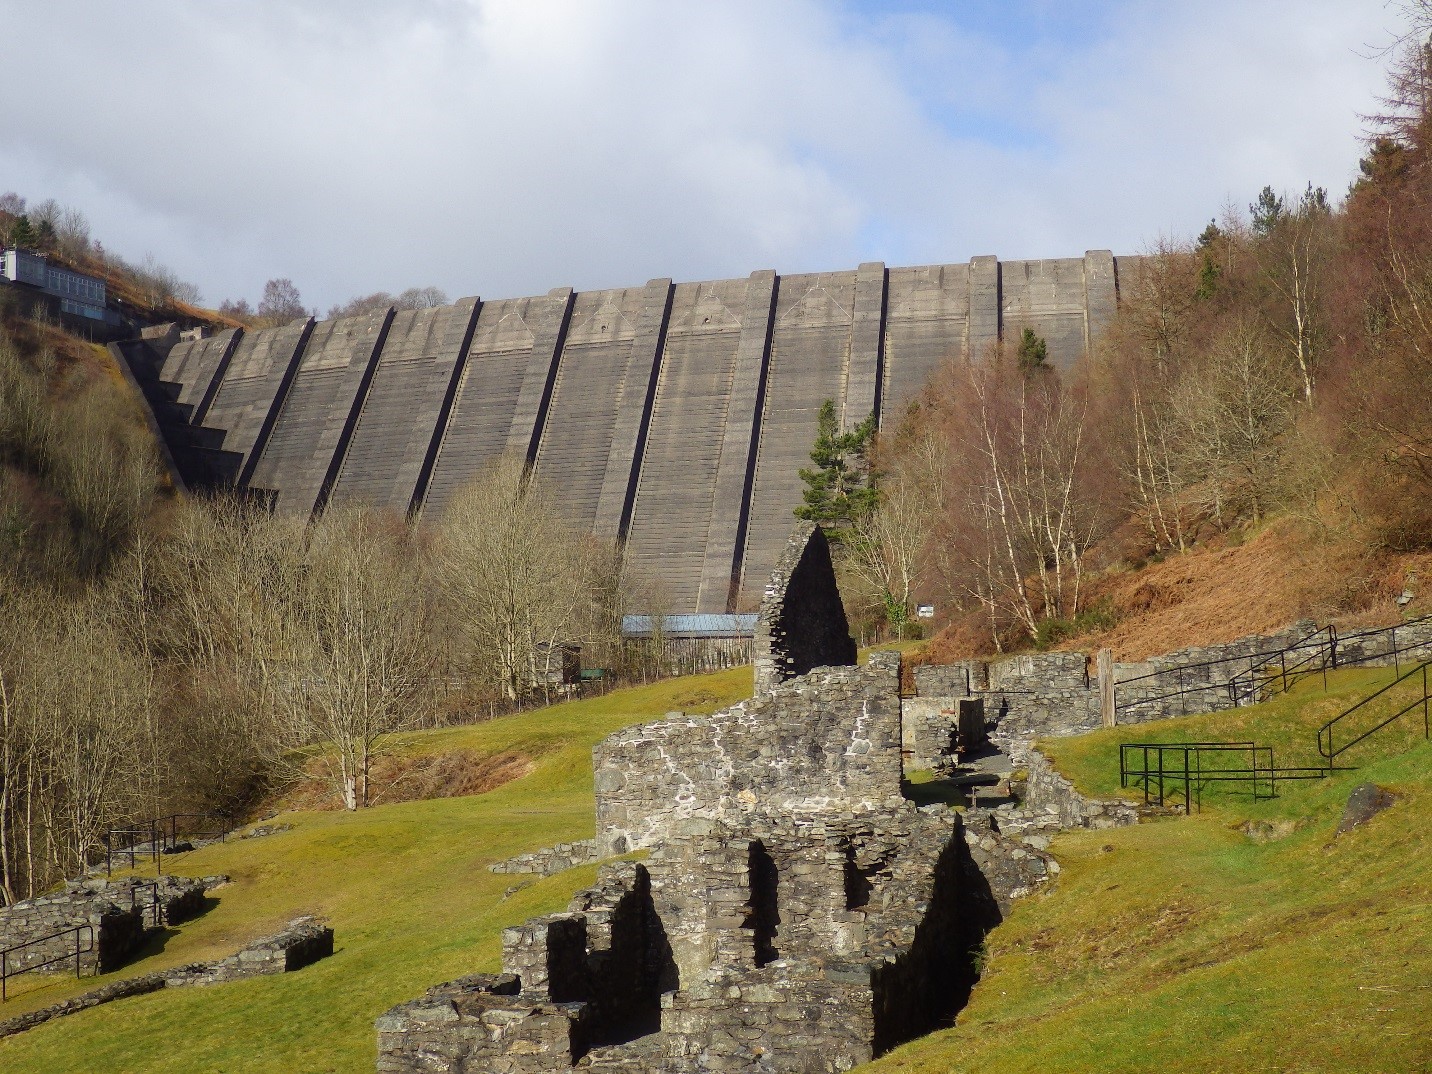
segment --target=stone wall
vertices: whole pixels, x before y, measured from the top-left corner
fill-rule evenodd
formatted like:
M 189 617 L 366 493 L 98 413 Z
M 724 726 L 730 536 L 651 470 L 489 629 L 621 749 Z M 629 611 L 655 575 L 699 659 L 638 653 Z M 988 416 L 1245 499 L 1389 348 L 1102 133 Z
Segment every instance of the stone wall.
M 534 874 L 545 877 L 579 865 L 599 860 L 603 855 L 599 852 L 595 838 L 559 844 L 549 848 L 522 854 L 490 864 L 489 871 L 501 874 Z
M 1315 658 L 1327 639 L 1313 621 L 1300 621 L 1272 635 L 1253 635 L 1217 645 L 1189 647 L 1138 663 L 1118 663 L 1114 665 L 1117 723 L 1135 723 L 1227 709 L 1263 700 L 1265 678 L 1260 669 L 1275 673 L 1285 659 L 1289 667 Z
M 996 661 L 972 660 L 945 665 L 920 665 L 913 672 L 918 697 L 905 700 L 907 750 L 915 767 L 929 767 L 948 762 L 955 732 L 959 701 L 964 698 L 980 699 L 984 703 L 987 725 L 1003 737 L 1077 734 L 1099 726 L 1098 690 L 1086 673 L 1086 658 L 1082 653 L 1028 653 Z
M 0 948 L 28 945 L 6 956 L 9 969 L 29 968 L 76 951 L 75 934 L 54 935 L 79 926 L 92 926 L 94 935 L 82 934 L 78 939 L 83 950 L 79 957 L 81 970 L 107 972 L 122 963 L 143 940 L 147 920 L 154 920 L 152 906 L 157 894 L 162 922 L 177 923 L 203 911 L 205 890 L 227 880 L 223 877 L 192 879 L 167 876 L 152 880 L 132 877 L 109 881 L 99 879 L 67 884 L 63 889 L 0 909 Z M 51 972 L 74 972 L 74 959 L 51 968 Z
M 379 1018 L 380 1072 L 556 1071 L 575 1064 L 645 1074 L 705 1071 L 814 1072 L 847 1069 L 938 1025 L 952 1014 L 974 981 L 969 954 L 1015 892 L 1026 890 L 1047 876 L 1041 857 L 989 833 L 987 861 L 1002 856 L 1011 878 L 1002 894 L 994 893 L 970 855 L 957 813 L 903 802 L 887 808 L 837 809 L 820 816 L 759 811 L 692 823 L 654 848 L 647 862 L 603 865 L 597 886 L 574 896 L 566 912 L 537 918 L 503 933 L 503 976 L 460 979 Z
M 1046 826 L 1051 825 L 1060 830 L 1083 828 L 1109 828 L 1138 822 L 1138 810 L 1124 801 L 1090 799 L 1081 794 L 1068 779 L 1060 774 L 1043 754 L 1031 747 L 1011 751 L 1011 757 L 1024 774 L 1020 805 L 1024 812 L 1038 817 Z
M 899 654 L 876 652 L 865 666 L 827 669 L 782 683 L 763 695 L 706 718 L 675 713 L 663 721 L 631 728 L 610 736 L 594 749 L 598 842 L 603 854 L 620 854 L 659 842 L 687 820 L 750 810 L 759 801 L 794 812 L 818 812 L 844 802 L 870 804 L 901 797 Z
M 119 999 L 153 992 L 169 987 L 215 984 L 237 979 L 295 971 L 333 953 L 333 931 L 306 917 L 294 920 L 280 933 L 253 942 L 234 955 L 211 963 L 197 963 L 111 982 L 80 995 L 8 1020 L 0 1021 L 0 1038 L 24 1031 L 46 1022 Z
M 820 667 L 853 665 L 858 652 L 850 633 L 834 572 L 828 542 L 822 530 L 812 522 L 803 522 L 797 527 L 776 563 L 765 591 L 758 615 L 752 649 L 756 698 L 762 696 L 779 684 Z
M 302 917 L 292 921 L 279 933 L 256 940 L 231 956 L 211 963 L 192 964 L 166 973 L 166 987 L 218 984 L 229 981 L 296 971 L 333 954 L 334 931 L 311 917 Z
M 1375 666 L 1408 665 L 1432 659 L 1432 616 L 1387 627 L 1348 632 L 1337 637 L 1340 662 Z

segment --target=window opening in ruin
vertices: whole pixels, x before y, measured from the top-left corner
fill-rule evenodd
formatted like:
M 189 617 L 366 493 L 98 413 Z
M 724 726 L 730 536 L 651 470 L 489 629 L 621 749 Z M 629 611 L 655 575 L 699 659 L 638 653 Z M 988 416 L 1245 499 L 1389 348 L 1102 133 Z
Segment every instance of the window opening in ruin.
M 780 955 L 774 944 L 779 922 L 778 905 L 778 869 L 773 859 L 760 840 L 750 843 L 748 866 L 749 900 L 747 904 L 748 914 L 746 926 L 752 930 L 755 966 L 761 967 L 777 959 Z
M 849 845 L 846 849 L 846 858 L 844 866 L 844 882 L 847 911 L 863 910 L 868 906 L 874 887 L 870 878 L 879 868 L 879 862 L 867 869 L 861 869 L 857 862 L 855 848 Z

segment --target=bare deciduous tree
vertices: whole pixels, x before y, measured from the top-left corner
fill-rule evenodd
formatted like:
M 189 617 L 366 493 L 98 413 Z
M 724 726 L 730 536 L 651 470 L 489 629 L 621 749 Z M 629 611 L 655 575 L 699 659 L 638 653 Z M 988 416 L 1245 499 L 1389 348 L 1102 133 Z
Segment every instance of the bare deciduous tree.
M 290 606 L 297 627 L 287 665 L 288 674 L 277 698 L 282 738 L 300 757 L 310 752 L 337 789 L 347 810 L 368 805 L 370 765 L 384 737 L 413 725 L 431 688 L 435 663 L 421 553 L 413 545 L 411 531 L 397 521 L 385 527 L 381 517 L 353 508 L 332 508 L 308 530 Z
M 1178 418 L 1178 441 L 1189 472 L 1200 476 L 1190 487 L 1222 525 L 1244 516 L 1258 522 L 1266 512 L 1274 494 L 1279 438 L 1288 428 L 1295 391 L 1288 364 L 1257 324 L 1238 322 L 1214 339 L 1199 361 L 1183 370 L 1175 387 L 1174 405 Z
M 571 532 L 560 519 L 544 486 L 529 477 L 522 458 L 504 457 L 458 493 L 447 506 L 438 530 L 439 559 L 447 587 L 456 664 L 469 676 L 487 682 L 509 700 L 517 700 L 551 678 L 564 646 L 581 643 L 590 610 L 590 581 L 594 567 L 594 547 Z

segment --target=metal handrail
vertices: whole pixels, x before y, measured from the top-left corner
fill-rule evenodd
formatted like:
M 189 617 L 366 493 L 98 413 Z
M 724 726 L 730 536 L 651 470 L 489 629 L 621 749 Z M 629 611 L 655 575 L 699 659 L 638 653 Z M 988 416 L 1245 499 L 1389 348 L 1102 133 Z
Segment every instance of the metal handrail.
M 1272 746 L 1261 746 L 1251 741 L 1230 742 L 1150 743 L 1125 743 L 1120 745 L 1120 767 L 1121 787 L 1128 787 L 1132 781 L 1142 787 L 1145 804 L 1165 805 L 1168 797 L 1177 792 L 1181 783 L 1185 814 L 1191 814 L 1195 806 L 1201 811 L 1201 796 L 1205 785 L 1216 782 L 1252 782 L 1254 800 L 1277 797 L 1277 780 L 1323 778 L 1329 773 L 1322 768 L 1277 767 Z M 1204 754 L 1247 753 L 1251 763 L 1249 767 L 1233 768 L 1203 768 Z M 1129 751 L 1142 751 L 1142 768 L 1135 768 L 1128 760 Z M 1165 753 L 1174 754 L 1174 767 L 1165 765 Z M 1155 753 L 1157 767 L 1151 767 L 1149 753 Z
M 222 813 L 175 813 L 143 822 L 141 826 L 108 829 L 102 837 L 106 850 L 106 875 L 112 875 L 114 860 L 128 855 L 130 869 L 134 868 L 139 857 L 147 856 L 159 866 L 162 875 L 161 856 L 174 850 L 180 841 L 180 822 L 187 820 L 219 821 L 221 825 L 212 829 L 184 832 L 185 837 L 200 838 L 218 838 L 222 843 L 233 830 L 232 818 Z M 115 847 L 115 836 L 138 837 L 124 846 Z M 146 845 L 149 849 L 143 853 L 137 849 Z
M 1247 689 L 1250 693 L 1258 686 L 1254 676 L 1263 675 L 1270 683 L 1275 676 L 1280 680 L 1282 692 L 1286 693 L 1292 685 L 1308 674 L 1322 673 L 1326 688 L 1326 672 L 1330 663 L 1335 669 L 1337 665 L 1337 649 L 1339 640 L 1335 628 L 1330 625 L 1315 633 L 1328 635 L 1327 642 L 1321 642 L 1309 653 L 1290 667 L 1287 662 L 1288 653 L 1298 650 L 1314 635 L 1309 635 L 1297 643 L 1272 655 L 1278 656 L 1278 668 L 1276 672 L 1270 670 L 1271 660 L 1256 667 L 1249 667 Z M 1236 703 L 1243 672 L 1229 679 L 1227 684 L 1231 699 Z M 1309 666 L 1315 661 L 1319 661 L 1317 667 L 1309 670 Z
M 1278 653 L 1301 647 L 1309 639 L 1321 633 L 1328 628 L 1320 627 L 1282 648 L 1274 648 L 1258 653 L 1221 657 L 1208 660 L 1178 665 L 1127 679 L 1117 680 L 1116 685 L 1122 686 L 1179 671 L 1193 670 L 1206 667 L 1213 667 L 1229 663 L 1238 663 L 1252 659 L 1256 660 L 1277 655 Z
M 95 925 L 81 924 L 64 929 L 24 942 L 0 949 L 0 1003 L 8 1000 L 8 979 L 55 965 L 74 958 L 76 978 L 82 977 L 81 955 L 97 952 Z M 67 951 L 61 955 L 13 970 L 9 968 L 10 956 L 19 951 L 70 935 L 75 934 L 74 952 Z M 81 936 L 87 934 L 89 946 L 81 947 Z
M 131 912 L 139 911 L 142 923 L 145 906 L 139 903 L 138 898 L 140 890 L 148 890 L 150 894 L 150 901 L 147 906 L 152 910 L 153 927 L 158 928 L 164 923 L 164 908 L 160 899 L 158 881 L 153 881 L 135 882 L 130 891 Z
M 1418 708 L 1422 708 L 1424 719 L 1424 737 L 1432 738 L 1432 695 L 1429 691 L 1429 669 L 1432 665 L 1432 661 L 1425 661 L 1398 676 L 1390 683 L 1366 697 L 1325 723 L 1317 732 L 1317 741 L 1319 753 L 1327 763 L 1329 771 L 1338 756 L 1378 731 Z M 1341 722 L 1402 683 L 1420 676 L 1422 685 L 1421 696 L 1356 737 L 1341 745 L 1334 747 L 1334 729 Z
M 1241 656 L 1233 656 L 1175 666 L 1115 682 L 1115 689 L 1152 678 L 1178 675 L 1178 686 L 1164 694 L 1131 700 L 1121 704 L 1121 708 L 1130 709 L 1166 701 L 1174 697 L 1185 698 L 1191 691 L 1227 689 L 1232 706 L 1238 707 L 1240 696 L 1257 691 L 1259 677 L 1277 678 L 1284 692 L 1307 675 L 1322 673 L 1326 687 L 1326 671 L 1344 666 L 1360 665 L 1392 655 L 1396 672 L 1401 673 L 1400 662 L 1402 651 L 1397 644 L 1397 630 L 1432 621 L 1431 614 L 1385 626 L 1368 628 L 1340 635 L 1334 626 L 1320 627 L 1282 648 Z M 1222 682 L 1186 683 L 1182 679 L 1185 672 L 1245 661 L 1250 665 Z M 1350 644 L 1381 634 L 1391 635 L 1391 653 L 1373 653 L 1351 656 L 1342 651 Z M 1327 634 L 1327 640 L 1319 643 L 1291 666 L 1287 660 L 1289 654 L 1308 648 L 1308 641 L 1323 634 Z M 1270 673 L 1269 666 L 1275 658 L 1279 668 Z

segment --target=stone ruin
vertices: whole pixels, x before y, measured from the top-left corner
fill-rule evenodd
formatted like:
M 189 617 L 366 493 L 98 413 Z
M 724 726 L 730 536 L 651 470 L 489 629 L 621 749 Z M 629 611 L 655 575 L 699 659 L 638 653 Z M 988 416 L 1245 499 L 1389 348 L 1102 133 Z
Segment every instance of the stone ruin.
M 379 1018 L 379 1070 L 388 1074 L 559 1071 L 575 1065 L 634 1074 L 739 1071 L 799 1074 L 845 1070 L 949 1022 L 975 980 L 972 954 L 1012 893 L 1044 879 L 1044 859 L 1019 849 L 1001 856 L 998 832 L 965 833 L 958 814 L 939 805 L 920 809 L 902 797 L 900 657 L 879 652 L 857 667 L 824 538 L 816 528 L 802 525 L 781 559 L 760 614 L 756 696 L 709 718 L 679 714 L 613 734 L 594 749 L 598 855 L 646 851 L 645 859 L 607 862 L 594 888 L 577 893 L 566 912 L 533 919 L 503 933 L 503 974 L 470 976 L 435 988 Z

